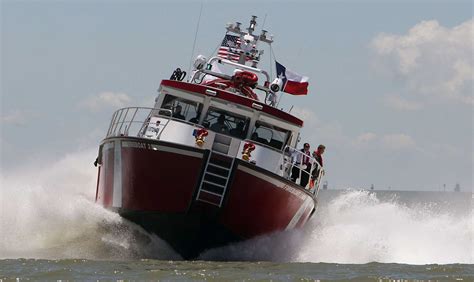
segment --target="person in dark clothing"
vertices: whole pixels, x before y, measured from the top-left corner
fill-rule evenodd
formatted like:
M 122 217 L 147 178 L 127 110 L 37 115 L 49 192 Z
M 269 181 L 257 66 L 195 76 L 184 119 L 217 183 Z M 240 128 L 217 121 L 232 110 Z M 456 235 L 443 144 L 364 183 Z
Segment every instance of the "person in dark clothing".
M 312 178 L 314 179 L 319 176 L 320 170 L 323 166 L 323 160 L 322 155 L 325 151 L 325 146 L 321 144 L 321 145 L 318 146 L 317 150 L 313 152 L 313 156 L 316 160 L 319 163 L 320 167 L 316 165 L 313 171 L 312 172 Z M 324 171 L 323 172 L 324 174 Z
M 226 119 L 224 114 L 220 114 L 216 123 L 215 123 L 209 128 L 215 132 L 227 134 L 230 131 L 225 123 L 225 121 Z
M 183 120 L 185 119 L 185 116 L 181 114 L 182 108 L 182 106 L 181 105 L 177 105 L 175 108 L 175 110 L 172 116 L 174 118 L 180 119 Z
M 237 124 L 236 128 L 231 129 L 229 133 L 233 136 L 239 138 L 243 139 L 245 137 L 244 126 L 244 121 L 243 123 L 242 121 Z
M 292 171 L 291 180 L 296 183 L 296 180 L 301 177 L 300 182 L 300 186 L 305 187 L 307 184 L 309 180 L 309 176 L 311 171 L 310 154 L 310 147 L 309 143 L 305 143 L 303 148 L 299 151 L 302 152 L 297 154 L 295 163 L 292 169 Z

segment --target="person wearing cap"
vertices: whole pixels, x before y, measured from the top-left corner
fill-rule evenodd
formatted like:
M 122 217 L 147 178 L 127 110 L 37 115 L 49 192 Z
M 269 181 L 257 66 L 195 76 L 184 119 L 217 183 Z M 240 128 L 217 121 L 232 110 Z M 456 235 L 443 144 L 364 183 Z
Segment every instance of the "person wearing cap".
M 292 170 L 291 180 L 296 183 L 296 179 L 300 178 L 300 186 L 305 187 L 306 187 L 307 184 L 309 180 L 309 176 L 311 171 L 311 165 L 310 161 L 311 157 L 310 152 L 310 144 L 308 143 L 304 143 L 304 147 L 300 150 L 299 151 L 296 157 L 296 160 Z

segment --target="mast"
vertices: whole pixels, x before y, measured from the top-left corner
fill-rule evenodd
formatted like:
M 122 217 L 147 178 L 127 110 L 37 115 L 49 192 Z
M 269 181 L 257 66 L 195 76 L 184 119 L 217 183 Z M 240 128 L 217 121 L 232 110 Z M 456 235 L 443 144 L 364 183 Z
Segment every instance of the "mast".
M 267 30 L 262 30 L 260 35 L 254 35 L 253 33 L 257 25 L 257 16 L 252 15 L 247 32 L 241 29 L 241 23 L 237 22 L 234 24 L 228 24 L 226 28 L 227 32 L 231 32 L 236 34 L 240 36 L 241 45 L 240 47 L 241 51 L 239 55 L 239 59 L 238 63 L 244 65 L 248 61 L 252 61 L 252 67 L 256 68 L 260 60 L 261 54 L 262 56 L 265 50 L 258 50 L 257 47 L 259 41 L 265 42 L 270 45 L 273 41 L 273 36 L 267 37 Z
M 266 79 L 262 85 L 255 83 L 252 88 L 262 90 L 265 94 L 265 104 L 275 107 L 277 99 L 275 94 L 282 88 L 277 77 L 272 83 L 270 77 L 266 71 L 257 67 L 262 55 L 264 54 L 264 50 L 259 50 L 257 47 L 259 42 L 263 42 L 271 45 L 273 42 L 273 35 L 268 35 L 268 31 L 262 29 L 260 34 L 254 34 L 257 24 L 257 16 L 252 16 L 248 27 L 245 30 L 240 22 L 230 23 L 226 24 L 226 35 L 221 45 L 224 49 L 223 54 L 219 54 L 208 61 L 205 56 L 200 55 L 195 59 L 193 73 L 187 81 L 200 84 L 204 78 L 201 74 L 208 75 L 228 81 L 232 80 L 235 76 L 224 74 L 219 71 L 213 71 L 212 68 L 214 62 L 235 66 L 234 74 L 245 71 L 264 75 Z M 245 64 L 250 61 L 252 64 Z

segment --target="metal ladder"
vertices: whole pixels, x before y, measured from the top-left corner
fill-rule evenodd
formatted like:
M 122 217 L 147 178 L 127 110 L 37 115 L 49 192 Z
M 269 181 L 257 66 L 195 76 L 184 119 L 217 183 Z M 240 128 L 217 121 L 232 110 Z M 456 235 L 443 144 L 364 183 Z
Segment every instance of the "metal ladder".
M 231 158 L 226 155 L 212 151 L 211 151 L 209 156 L 199 188 L 196 199 L 198 201 L 205 202 L 218 207 L 221 207 L 229 180 L 232 167 L 234 163 L 234 158 Z

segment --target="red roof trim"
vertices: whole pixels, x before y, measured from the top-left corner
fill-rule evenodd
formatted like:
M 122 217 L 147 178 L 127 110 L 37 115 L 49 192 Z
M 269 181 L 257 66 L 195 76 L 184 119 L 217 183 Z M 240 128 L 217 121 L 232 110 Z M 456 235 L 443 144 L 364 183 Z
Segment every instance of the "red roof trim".
M 241 96 L 222 90 L 215 88 L 202 85 L 179 81 L 171 80 L 162 80 L 161 85 L 164 86 L 175 88 L 195 93 L 206 95 L 206 89 L 212 90 L 217 92 L 217 94 L 212 96 L 237 104 L 245 106 L 251 109 L 255 109 L 255 105 L 253 107 L 252 104 L 258 104 L 262 106 L 262 112 L 293 124 L 302 127 L 303 125 L 303 121 L 296 117 L 292 115 L 273 107 L 267 105 L 258 101 L 254 100 Z

